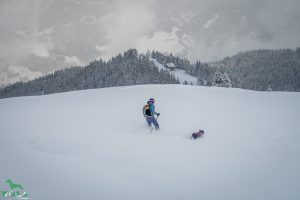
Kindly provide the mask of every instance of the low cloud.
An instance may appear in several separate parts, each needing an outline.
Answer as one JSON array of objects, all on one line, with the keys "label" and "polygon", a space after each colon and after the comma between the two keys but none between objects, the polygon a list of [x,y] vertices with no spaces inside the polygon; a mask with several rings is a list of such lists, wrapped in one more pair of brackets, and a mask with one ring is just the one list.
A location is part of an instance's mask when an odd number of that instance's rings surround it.
[{"label": "low cloud", "polygon": [[[136,48],[140,51],[155,50],[167,52],[186,57],[193,61],[199,60],[204,61],[213,61],[246,50],[260,48],[294,48],[300,45],[300,13],[298,9],[300,5],[299,0],[288,0],[288,2],[279,0],[247,0],[243,1],[235,0],[224,1],[218,0],[167,0],[163,1],[153,0],[116,0],[110,1],[86,0],[68,1],[54,0],[50,1],[46,0],[36,1],[26,0],[22,1],[4,0],[0,2],[0,71],[3,75],[8,73],[9,66],[23,66],[24,68],[21,72],[32,78],[26,69],[32,72],[39,72],[43,74],[53,70],[75,65],[84,65],[95,59],[102,58],[107,59],[130,48]],[[5,76],[10,80],[10,76]]]},{"label": "low cloud", "polygon": [[207,29],[218,19],[220,15],[219,14],[215,14],[214,16],[203,25],[203,28]]},{"label": "low cloud", "polygon": [[78,66],[82,65],[82,62],[75,56],[69,57],[71,56],[64,56],[66,63],[70,64],[71,65],[78,65]]},{"label": "low cloud", "polygon": [[142,52],[146,52],[148,50],[156,50],[162,52],[168,52],[179,53],[184,49],[184,45],[180,44],[180,39],[177,35],[176,33],[178,30],[178,28],[174,27],[170,33],[163,31],[155,32],[151,35],[146,35],[141,37],[137,43],[137,49]]},{"label": "low cloud", "polygon": [[1,72],[0,75],[0,86],[4,86],[4,85],[20,81],[25,82],[34,79],[43,75],[43,73],[38,72],[34,72],[28,69],[23,66],[13,65],[9,66],[8,65],[8,69],[6,73]]}]

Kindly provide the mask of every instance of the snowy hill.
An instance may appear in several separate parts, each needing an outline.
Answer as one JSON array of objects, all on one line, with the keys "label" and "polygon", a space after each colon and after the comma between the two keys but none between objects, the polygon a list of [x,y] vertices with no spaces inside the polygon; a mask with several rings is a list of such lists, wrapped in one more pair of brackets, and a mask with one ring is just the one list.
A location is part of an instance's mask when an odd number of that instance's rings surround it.
[{"label": "snowy hill", "polygon": [[[10,179],[23,185],[31,200],[70,199],[74,200],[91,199],[121,199],[125,200],[156,199],[166,200],[171,199],[194,200],[202,199],[225,200],[250,200],[283,199],[296,200],[300,198],[299,186],[300,182],[300,135],[299,112],[300,93],[286,92],[259,92],[236,89],[175,85],[148,85],[87,90],[31,97],[0,99],[0,119],[1,123],[0,146],[1,165],[0,182],[0,190],[7,190],[6,179]],[[140,110],[150,96],[156,98],[156,110],[162,114],[158,119],[162,130],[149,134]],[[205,137],[195,141],[189,138],[191,133],[200,128],[206,131]]]},{"label": "snowy hill", "polygon": [[[175,71],[169,71],[169,73],[175,76],[175,78],[179,80],[182,85],[185,81],[189,83],[189,84],[192,83],[193,85],[197,85],[197,77],[187,74],[184,70],[180,69],[176,69]],[[162,64],[155,59],[153,58],[148,59],[153,62],[157,66],[159,70],[164,69],[162,70],[167,70],[167,68]]]}]

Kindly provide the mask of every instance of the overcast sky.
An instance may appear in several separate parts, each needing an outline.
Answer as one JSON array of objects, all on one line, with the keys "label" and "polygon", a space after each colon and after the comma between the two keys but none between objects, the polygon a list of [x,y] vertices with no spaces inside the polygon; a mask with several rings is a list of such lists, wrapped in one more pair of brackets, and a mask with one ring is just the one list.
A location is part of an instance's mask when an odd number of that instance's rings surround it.
[{"label": "overcast sky", "polygon": [[189,0],[107,0],[38,0],[0,0],[0,84],[20,79],[25,80],[62,67],[86,64],[90,61],[99,58],[107,59],[129,48],[136,48],[143,53],[148,50],[157,50],[163,52],[167,52],[186,57],[193,62],[196,60],[207,61],[217,60],[245,50],[261,48],[294,48],[300,45],[300,0],[294,0]]}]

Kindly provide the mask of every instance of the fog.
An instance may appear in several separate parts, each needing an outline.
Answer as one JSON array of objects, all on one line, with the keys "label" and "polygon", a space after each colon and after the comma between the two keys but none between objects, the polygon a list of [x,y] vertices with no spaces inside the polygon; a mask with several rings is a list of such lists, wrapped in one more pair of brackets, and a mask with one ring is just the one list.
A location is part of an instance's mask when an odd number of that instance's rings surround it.
[{"label": "fog", "polygon": [[81,0],[74,1],[66,0],[42,0],[38,1],[22,0],[0,0],[0,85],[15,81],[19,79],[25,81],[34,77],[60,68],[77,65],[84,65],[95,59],[107,59],[130,48],[136,48],[141,52],[152,50],[171,53],[188,58],[193,62],[199,59],[204,62],[218,60],[245,50],[261,48],[294,48],[300,45],[300,2],[296,0],[281,1],[277,0],[246,0],[242,1],[232,0],[225,1],[217,0],[189,0],[185,1],[175,0],[160,1],[156,0],[115,0],[111,1]]}]

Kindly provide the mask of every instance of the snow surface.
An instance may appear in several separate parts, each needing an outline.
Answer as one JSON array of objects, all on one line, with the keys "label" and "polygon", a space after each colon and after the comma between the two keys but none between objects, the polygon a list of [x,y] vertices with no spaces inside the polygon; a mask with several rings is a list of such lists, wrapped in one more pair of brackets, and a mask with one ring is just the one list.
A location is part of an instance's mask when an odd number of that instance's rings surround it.
[{"label": "snow surface", "polygon": [[[181,84],[183,84],[186,80],[189,84],[192,83],[193,85],[197,85],[197,77],[187,74],[184,70],[178,69],[174,70],[176,71],[168,71],[172,74],[177,78],[178,78]],[[150,58],[150,60],[154,62],[154,63],[158,68],[160,70],[169,70],[166,67],[155,59],[154,58]]]},{"label": "snow surface", "polygon": [[[167,200],[171,199],[194,200],[202,199],[207,200],[283,200],[300,200],[300,155],[300,125],[299,121],[300,105],[300,94],[289,92],[260,92],[237,89],[176,85],[148,85],[88,90],[32,97],[20,97],[0,100],[0,120],[1,124],[0,145],[0,190],[9,189],[4,180],[10,179],[23,185],[31,200],[69,200],[96,199],[113,200],[117,199],[128,200],[151,200],[156,199]],[[146,126],[141,109],[149,97],[155,97],[157,111],[162,113],[158,120],[162,130],[150,133]],[[204,128],[205,136],[197,141],[189,138],[192,132]]]}]

